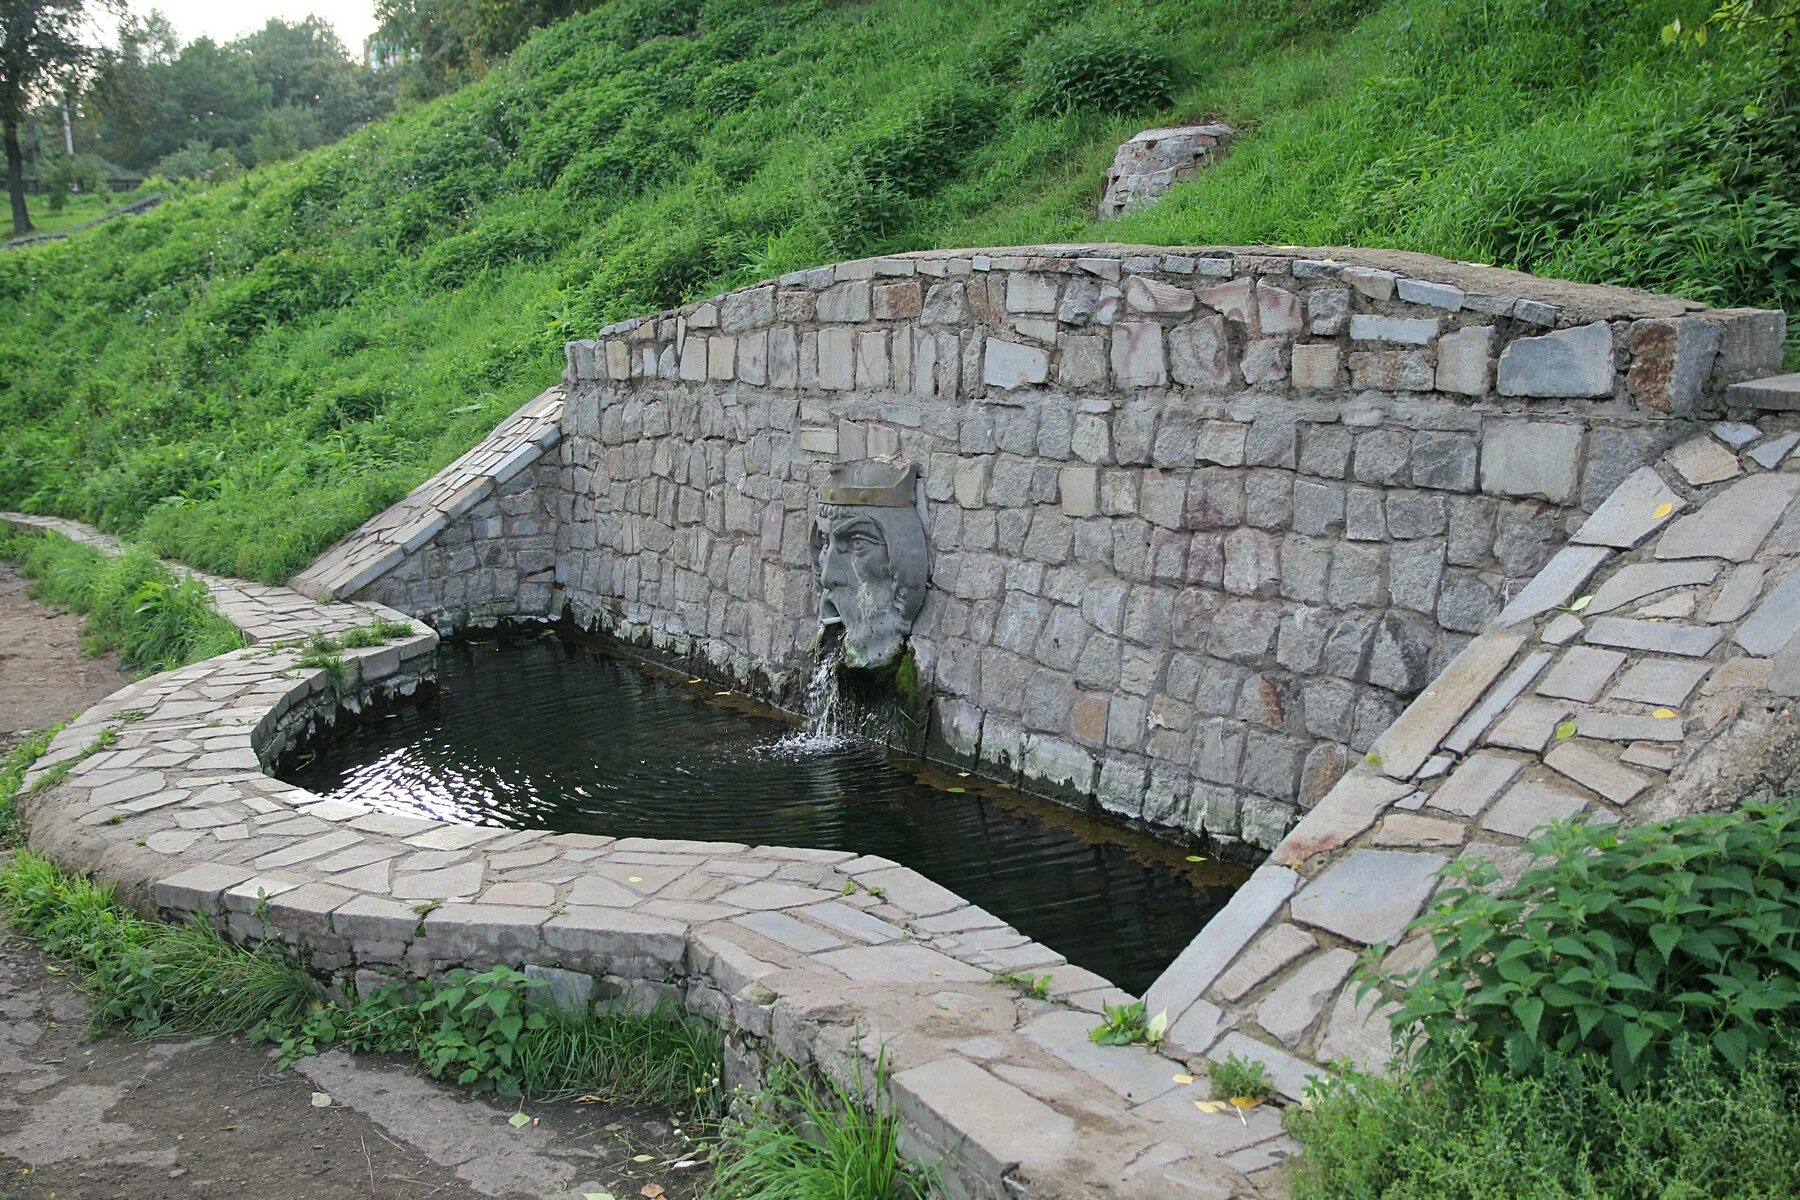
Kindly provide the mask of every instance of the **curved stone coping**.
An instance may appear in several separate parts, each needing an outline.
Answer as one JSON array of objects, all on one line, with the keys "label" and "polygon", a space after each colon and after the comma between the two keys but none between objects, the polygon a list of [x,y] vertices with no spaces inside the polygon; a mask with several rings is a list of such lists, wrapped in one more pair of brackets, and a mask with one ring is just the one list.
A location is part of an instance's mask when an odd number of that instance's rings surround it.
[{"label": "curved stone coping", "polygon": [[1349,973],[1370,945],[1397,943],[1382,964],[1398,974],[1426,964],[1431,947],[1404,929],[1440,887],[1438,871],[1455,857],[1481,857],[1515,879],[1528,863],[1523,843],[1543,824],[1579,813],[1637,823],[1735,805],[1781,787],[1790,774],[1796,736],[1787,699],[1800,695],[1800,455],[1800,424],[1791,419],[1757,426],[1728,421],[1703,430],[1629,476],[1484,632],[1445,669],[1376,742],[1372,751],[1299,822],[1252,878],[1147,993],[1148,1008],[1169,1010],[1174,1051],[1219,1059],[1236,1052],[1265,1060],[1286,1094],[1297,1095],[1311,1063],[1350,1059],[1370,1068],[1388,1061],[1388,1004],[1377,994],[1360,1001]]},{"label": "curved stone coping", "polygon": [[[280,941],[338,981],[427,976],[461,966],[521,965],[584,997],[595,988],[645,1002],[669,997],[719,1023],[727,1035],[727,1083],[752,1079],[778,1054],[842,1075],[848,1051],[889,1053],[892,1090],[912,1153],[945,1159],[951,1195],[1070,1197],[1258,1194],[1270,1168],[1295,1149],[1272,1110],[1238,1117],[1199,1113],[1189,1101],[1202,1093],[1172,1079],[1184,1065],[1136,1047],[1096,1047],[1086,1038],[1103,1004],[1129,998],[912,870],[880,858],[834,851],[503,830],[401,817],[318,796],[265,775],[262,766],[289,740],[339,708],[323,669],[299,670],[287,639],[401,616],[375,606],[317,603],[289,590],[206,578],[221,606],[257,645],[133,683],[87,711],[59,735],[28,777],[19,802],[33,849],[118,885],[122,898],[174,920],[207,913],[238,939]],[[345,651],[357,698],[409,690],[428,668],[437,635],[415,625],[415,635],[381,648]],[[1052,974],[1051,999],[1031,999],[993,981],[1000,970]],[[109,547],[114,543],[69,522],[6,515],[18,527],[51,528]],[[62,782],[27,795],[50,771],[67,769]]]},{"label": "curved stone coping", "polygon": [[400,565],[408,555],[426,545],[449,524],[470,511],[542,457],[560,441],[563,391],[556,386],[541,393],[496,426],[485,438],[403,498],[347,535],[291,580],[294,590],[322,601],[349,597]]}]

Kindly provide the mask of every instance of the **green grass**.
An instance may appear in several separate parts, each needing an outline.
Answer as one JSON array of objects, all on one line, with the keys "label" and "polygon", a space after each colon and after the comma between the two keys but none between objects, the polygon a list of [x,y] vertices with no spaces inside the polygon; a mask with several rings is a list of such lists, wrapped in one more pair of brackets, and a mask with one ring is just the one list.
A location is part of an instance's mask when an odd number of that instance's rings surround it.
[{"label": "green grass", "polygon": [[145,675],[168,670],[246,646],[242,633],[217,612],[206,585],[190,576],[179,579],[145,547],[135,545],[116,557],[56,534],[0,534],[0,558],[15,560],[33,581],[28,594],[46,603],[87,616],[82,635],[84,648],[90,655],[117,651],[124,666]]},{"label": "green grass", "polygon": [[[1094,238],[1175,243],[1342,243],[1400,247],[1732,303],[1800,305],[1800,88],[1741,38],[1719,35],[1698,51],[1662,45],[1663,22],[1704,18],[1712,0],[981,0],[754,3],[750,0],[617,0],[543,31],[481,81],[301,157],[63,242],[0,257],[0,505],[69,514],[142,539],[159,554],[236,576],[277,582],[478,439],[496,421],[560,375],[562,343],[603,323],[804,266],[872,252]],[[1245,130],[1224,164],[1148,212],[1102,227],[1090,219],[1114,144],[1151,123],[1216,114]],[[1128,87],[1069,68],[1128,67]]]},{"label": "green grass", "polygon": [[1305,1150],[1289,1178],[1294,1200],[1755,1200],[1783,1200],[1800,1194],[1800,1158],[1793,1150],[1800,1133],[1800,1039],[1788,1032],[1739,1071],[1726,1066],[1702,1044],[1685,1042],[1656,1086],[1622,1090],[1602,1057],[1557,1058],[1540,1077],[1518,1077],[1481,1063],[1454,1085],[1415,1069],[1396,1079],[1352,1075],[1342,1087],[1314,1097],[1310,1110],[1288,1109],[1288,1122]]},{"label": "green grass", "polygon": [[35,762],[47,751],[51,742],[63,726],[59,724],[45,730],[28,734],[22,741],[0,757],[0,848],[9,845],[17,832],[17,818],[14,809],[14,802],[22,786],[24,776]]},{"label": "green grass", "polygon": [[885,1102],[886,1057],[875,1065],[872,1094],[877,1098],[873,1106],[864,1099],[864,1076],[857,1058],[847,1085],[831,1080],[821,1082],[791,1067],[773,1071],[769,1089],[753,1099],[726,1122],[721,1156],[709,1196],[716,1200],[928,1200],[937,1193],[936,1165],[910,1162],[899,1149],[899,1121]]}]

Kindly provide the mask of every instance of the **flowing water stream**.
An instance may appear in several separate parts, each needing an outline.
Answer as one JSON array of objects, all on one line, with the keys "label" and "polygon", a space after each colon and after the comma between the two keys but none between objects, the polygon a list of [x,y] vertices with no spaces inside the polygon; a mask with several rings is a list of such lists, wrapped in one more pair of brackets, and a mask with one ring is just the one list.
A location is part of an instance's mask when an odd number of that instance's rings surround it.
[{"label": "flowing water stream", "polygon": [[542,636],[447,644],[439,650],[436,698],[356,720],[283,764],[282,777],[322,794],[367,802],[387,811],[507,827],[841,849],[882,855],[912,867],[1120,986],[1141,991],[1246,877],[1242,868],[1189,860],[1187,849],[950,770],[893,757],[835,729],[830,664],[814,677],[813,721],[804,730],[731,692],[640,665],[588,644]]}]

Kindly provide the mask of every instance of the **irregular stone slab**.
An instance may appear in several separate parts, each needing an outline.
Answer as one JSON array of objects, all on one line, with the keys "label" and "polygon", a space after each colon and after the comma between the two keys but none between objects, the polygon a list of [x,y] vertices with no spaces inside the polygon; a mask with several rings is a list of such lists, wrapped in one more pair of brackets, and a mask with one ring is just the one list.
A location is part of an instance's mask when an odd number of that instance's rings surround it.
[{"label": "irregular stone slab", "polygon": [[1521,760],[1487,752],[1478,752],[1465,760],[1428,799],[1427,806],[1465,817],[1472,817],[1480,813],[1518,773],[1523,765]]},{"label": "irregular stone slab", "polygon": [[1565,703],[1530,700],[1523,700],[1514,704],[1487,736],[1488,744],[1500,747],[1523,750],[1533,753],[1541,753],[1554,734],[1555,727],[1568,715],[1569,706]]},{"label": "irregular stone slab", "polygon": [[753,912],[734,918],[734,923],[791,949],[807,954],[842,946],[845,942],[840,938],[780,912]]},{"label": "irregular stone slab", "polygon": [[1299,957],[1317,947],[1317,940],[1313,935],[1289,923],[1284,922],[1269,929],[1251,945],[1219,980],[1217,990],[1220,997],[1228,1001],[1235,1001]]},{"label": "irregular stone slab", "polygon": [[1628,765],[1645,767],[1667,773],[1673,769],[1677,758],[1677,748],[1671,745],[1642,742],[1634,742],[1628,746],[1621,755],[1621,762]]},{"label": "irregular stone slab", "polygon": [[481,890],[484,868],[482,862],[476,861],[439,870],[399,875],[394,878],[391,891],[397,899],[412,900],[446,899],[457,896],[474,896]]},{"label": "irregular stone slab", "polygon": [[1380,759],[1380,769],[1392,778],[1410,778],[1508,664],[1524,643],[1526,634],[1515,631],[1490,631],[1475,638],[1425,689],[1375,742],[1370,751]]},{"label": "irregular stone slab", "polygon": [[1740,620],[1760,596],[1766,573],[1764,564],[1752,562],[1735,567],[1705,614],[1704,620],[1709,623],[1728,623]]},{"label": "irregular stone slab", "polygon": [[1530,654],[1498,685],[1483,698],[1481,703],[1446,737],[1443,744],[1446,749],[1458,754],[1466,753],[1495,719],[1514,702],[1552,660],[1552,652],[1537,651]]},{"label": "irregular stone slab", "polygon": [[1598,616],[1643,598],[1676,588],[1710,584],[1717,576],[1721,568],[1717,562],[1705,560],[1679,560],[1667,562],[1634,563],[1620,568],[1595,591],[1584,612],[1590,616]]},{"label": "irregular stone slab", "polygon": [[1304,963],[1279,985],[1256,1007],[1255,1016],[1261,1027],[1291,1049],[1296,1047],[1330,1000],[1334,997],[1357,962],[1358,953],[1344,948],[1335,948],[1316,955]]},{"label": "irregular stone slab", "polygon": [[1691,657],[1706,656],[1723,637],[1720,628],[1694,626],[1665,621],[1652,621],[1607,616],[1598,618],[1589,626],[1584,640],[1592,644]]},{"label": "irregular stone slab", "polygon": [[1734,405],[1776,411],[1800,411],[1800,372],[1753,380],[1733,383],[1727,389],[1728,402]]},{"label": "irregular stone slab", "polygon": [[1687,502],[1667,486],[1652,467],[1646,466],[1633,472],[1618,486],[1584,523],[1570,540],[1577,544],[1610,546],[1621,549],[1632,548],[1687,506]]},{"label": "irregular stone slab", "polygon": [[1354,340],[1379,341],[1415,345],[1428,345],[1438,334],[1442,324],[1440,318],[1419,318],[1391,317],[1367,314],[1354,314],[1350,320],[1350,337]]},{"label": "irregular stone slab", "polygon": [[1793,640],[1771,660],[1766,689],[1776,695],[1791,697],[1800,696],[1800,639]]},{"label": "irregular stone slab", "polygon": [[[682,961],[686,945],[684,924],[673,920],[614,909],[569,907],[543,924],[544,944],[578,957],[571,965],[605,968],[614,963],[648,960],[672,966]],[[641,967],[629,973],[641,974]]]},{"label": "irregular stone slab", "polygon": [[1172,1023],[1194,1003],[1295,891],[1300,876],[1288,868],[1265,864],[1257,870],[1151,985],[1143,997],[1148,1013],[1168,1011]]},{"label": "irregular stone slab", "polygon": [[836,894],[817,888],[780,882],[766,881],[740,886],[718,897],[718,902],[747,910],[767,910],[797,907],[840,898]]},{"label": "irregular stone slab", "polygon": [[156,882],[151,889],[153,899],[160,909],[183,913],[203,913],[216,916],[221,910],[221,897],[225,891],[252,877],[253,872],[245,868],[215,863],[198,863]]},{"label": "irregular stone slab", "polygon": [[1546,764],[1575,782],[1595,792],[1616,805],[1624,805],[1651,785],[1653,779],[1622,766],[1618,761],[1573,740],[1554,746],[1545,757]]},{"label": "irregular stone slab", "polygon": [[1381,811],[1410,793],[1412,789],[1409,783],[1387,779],[1364,770],[1353,770],[1339,781],[1283,840],[1270,859],[1281,866],[1299,866],[1316,855],[1336,849],[1354,838],[1370,827]]},{"label": "irregular stone slab", "polygon": [[[1460,822],[1425,816],[1409,812],[1401,812],[1386,817],[1372,840],[1373,845],[1379,847],[1453,847],[1461,845],[1466,839],[1467,830]],[[1425,797],[1420,793],[1417,798],[1421,804]]]},{"label": "irregular stone slab", "polygon": [[990,337],[986,341],[983,374],[984,383],[1009,390],[1025,386],[1043,384],[1047,378],[1050,357],[1044,349]]},{"label": "irregular stone slab", "polygon": [[858,875],[858,882],[865,887],[880,889],[883,899],[913,916],[926,917],[948,912],[964,906],[965,900],[907,867],[894,867]]},{"label": "irregular stone slab", "polygon": [[1739,480],[1706,502],[1700,510],[1677,521],[1662,535],[1656,549],[1657,559],[1722,558],[1744,563],[1754,555],[1779,520],[1800,487],[1800,476],[1785,474],[1762,474]]},{"label": "irregular stone slab", "polygon": [[1569,641],[1583,630],[1584,624],[1580,618],[1570,613],[1561,613],[1546,624],[1540,636],[1543,642],[1550,645],[1561,645]]},{"label": "irregular stone slab", "polygon": [[1169,1060],[1138,1046],[1100,1046],[1091,1041],[1089,1035],[1094,1025],[1091,1015],[1081,1012],[1055,1011],[1020,1026],[1019,1033],[1063,1062],[1099,1082],[1132,1103],[1143,1103],[1174,1089]]},{"label": "irregular stone slab", "polygon": [[1795,570],[1771,592],[1740,626],[1734,640],[1754,657],[1769,657],[1786,645],[1800,629],[1800,570]]},{"label": "irregular stone slab", "polygon": [[1678,708],[1694,688],[1712,670],[1712,664],[1703,661],[1693,662],[1665,659],[1648,659],[1635,664],[1629,668],[1609,698]]},{"label": "irregular stone slab", "polygon": [[1665,461],[1691,485],[1698,487],[1724,481],[1742,474],[1742,469],[1735,454],[1703,435],[1691,438],[1679,444],[1666,455]]},{"label": "irregular stone slab", "polygon": [[1577,716],[1577,731],[1580,736],[1607,741],[1679,742],[1683,739],[1684,729],[1682,720],[1650,716],[1589,711],[1584,711]]},{"label": "irregular stone slab", "polygon": [[1762,431],[1754,425],[1732,421],[1713,424],[1711,432],[1733,450],[1741,450],[1762,436]]},{"label": "irregular stone slab", "polygon": [[1551,668],[1537,688],[1538,694],[1584,702],[1592,702],[1627,658],[1622,652],[1579,646],[1566,651],[1558,662]]},{"label": "irregular stone slab", "polygon": [[1394,939],[1418,912],[1436,884],[1438,871],[1449,861],[1444,855],[1388,850],[1356,850],[1326,871],[1295,896],[1290,910],[1294,920],[1333,932],[1366,945]]},{"label": "irregular stone slab", "polygon": [[642,901],[645,896],[627,885],[601,875],[585,875],[574,882],[565,900],[570,905],[630,909]]},{"label": "irregular stone slab", "polygon": [[1782,463],[1800,440],[1800,432],[1788,432],[1753,449],[1749,453],[1750,458],[1766,469],[1773,470]]},{"label": "irregular stone slab", "polygon": [[1503,396],[1552,397],[1595,397],[1612,395],[1614,388],[1613,334],[1606,322],[1598,321],[1574,329],[1561,330],[1538,337],[1516,339],[1503,349],[1498,366],[1497,391]]},{"label": "irregular stone slab", "polygon": [[1609,548],[1595,546],[1566,546],[1557,552],[1550,560],[1505,607],[1496,619],[1496,626],[1505,627],[1529,620],[1550,609],[1566,605],[1612,552]]},{"label": "irregular stone slab", "polygon": [[1359,989],[1353,986],[1344,989],[1334,1005],[1316,1054],[1324,1062],[1348,1061],[1364,1071],[1381,1071],[1394,1054],[1391,1018],[1398,1006],[1374,991],[1359,997]]},{"label": "irregular stone slab", "polygon": [[945,1058],[896,1073],[891,1083],[897,1114],[926,1134],[939,1147],[955,1147],[958,1155],[967,1158],[983,1177],[995,1181],[1028,1162],[1037,1170],[1049,1170],[1065,1159],[1076,1144],[1073,1120],[963,1058]]},{"label": "irregular stone slab", "polygon": [[1495,805],[1482,823],[1482,828],[1524,839],[1553,821],[1571,817],[1587,808],[1586,801],[1576,793],[1545,781],[1528,781],[1514,785]]},{"label": "irregular stone slab", "polygon": [[839,902],[832,901],[799,909],[799,914],[866,943],[875,944],[898,940],[906,936],[906,931],[861,910]]}]

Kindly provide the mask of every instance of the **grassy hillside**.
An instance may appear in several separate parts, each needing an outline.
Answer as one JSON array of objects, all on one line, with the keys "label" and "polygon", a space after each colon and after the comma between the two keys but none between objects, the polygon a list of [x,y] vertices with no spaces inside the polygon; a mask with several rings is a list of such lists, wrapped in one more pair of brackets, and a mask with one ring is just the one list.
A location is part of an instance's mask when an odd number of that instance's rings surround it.
[{"label": "grassy hillside", "polygon": [[[1725,36],[1696,51],[1661,44],[1664,22],[1705,17],[1706,0],[873,0],[620,0],[542,33],[481,82],[297,160],[63,243],[0,255],[0,507],[55,511],[142,536],[161,552],[213,570],[276,581],[461,450],[560,372],[560,344],[605,322],[806,265],[883,250],[1076,239],[1390,245],[1729,302],[1800,305],[1800,103],[1794,84]],[[1098,230],[1090,218],[1114,143],[1153,122],[1216,114],[1248,130],[1225,165],[1151,211]]]}]

